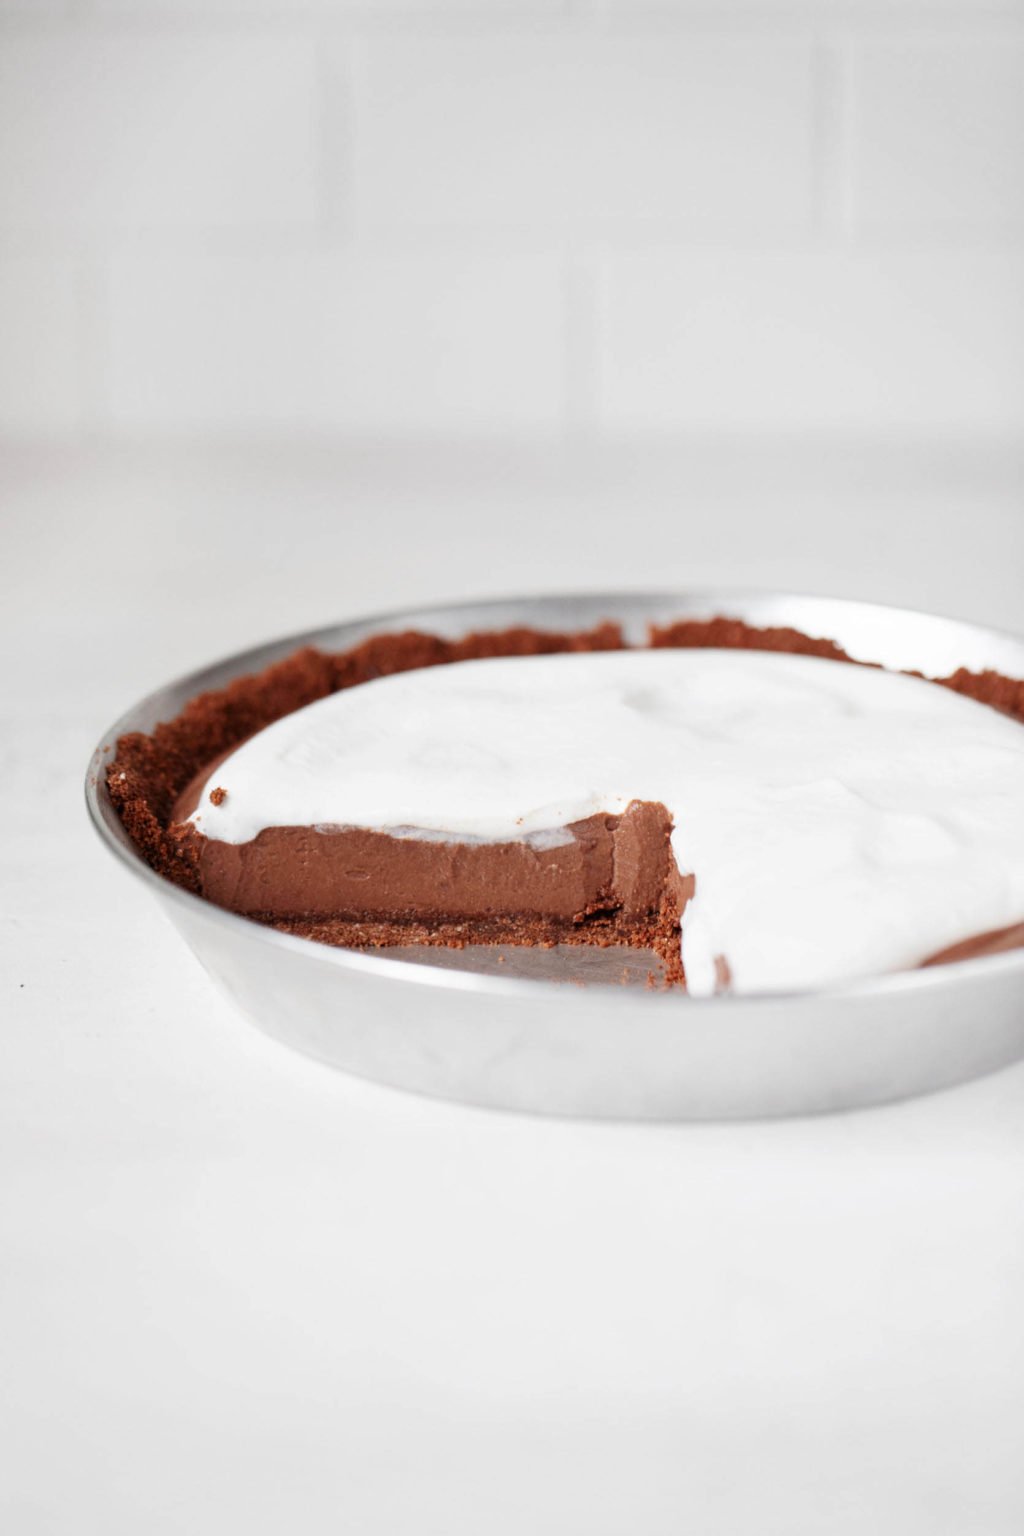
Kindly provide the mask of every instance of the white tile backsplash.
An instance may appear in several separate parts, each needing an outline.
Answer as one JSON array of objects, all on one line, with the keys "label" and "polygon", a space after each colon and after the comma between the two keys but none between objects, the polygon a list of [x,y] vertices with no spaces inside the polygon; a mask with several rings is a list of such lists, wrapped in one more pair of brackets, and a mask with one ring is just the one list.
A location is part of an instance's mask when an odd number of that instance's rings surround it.
[{"label": "white tile backsplash", "polygon": [[220,431],[329,429],[376,434],[554,432],[562,420],[565,367],[563,289],[558,261],[542,256],[467,256],[456,250],[428,253],[269,254],[158,258],[125,252],[112,262],[108,296],[111,348],[109,395],[112,425],[119,429]]},{"label": "white tile backsplash", "polygon": [[537,36],[528,38],[377,39],[361,44],[355,66],[354,214],[356,225],[419,228],[439,226],[583,228],[595,232],[648,225],[806,227],[811,215],[811,49],[807,41]]},{"label": "white tile backsplash", "polygon": [[855,102],[851,137],[853,153],[851,199],[854,217],[867,225],[912,226],[946,226],[956,229],[1024,223],[1024,38],[999,36],[973,40],[961,37],[872,44],[858,50],[854,58]]},{"label": "white tile backsplash", "polygon": [[798,431],[823,429],[887,435],[894,432],[1024,431],[1024,287],[1019,254],[979,250],[890,249],[864,252],[777,250],[660,252],[607,258],[604,288],[604,366],[601,409],[603,424],[614,430]]},{"label": "white tile backsplash", "polygon": [[714,431],[1023,432],[1024,422],[1024,2],[1014,0],[486,0],[0,0],[0,432],[294,432],[461,435]]},{"label": "white tile backsplash", "polygon": [[[336,18],[364,29],[394,29],[410,23],[439,22],[442,26],[454,20],[461,25],[517,20],[523,17],[553,19],[570,15],[576,0],[77,0],[94,14],[117,18],[176,19],[194,20],[198,16],[240,18],[246,26],[283,17],[320,20]],[[0,0],[0,9],[5,3],[31,5],[35,0]],[[52,3],[76,4],[76,0],[52,0]]]},{"label": "white tile backsplash", "polygon": [[315,50],[310,39],[277,35],[249,38],[228,34],[186,36],[103,33],[97,36],[49,31],[35,35],[0,33],[0,228],[104,231],[143,227],[312,226],[317,212],[318,110]]},{"label": "white tile backsplash", "polygon": [[79,283],[76,261],[62,256],[0,255],[0,432],[58,432],[76,429],[82,421]]},{"label": "white tile backsplash", "polygon": [[11,18],[15,19],[36,20],[72,16],[75,0],[0,0],[0,20]]}]

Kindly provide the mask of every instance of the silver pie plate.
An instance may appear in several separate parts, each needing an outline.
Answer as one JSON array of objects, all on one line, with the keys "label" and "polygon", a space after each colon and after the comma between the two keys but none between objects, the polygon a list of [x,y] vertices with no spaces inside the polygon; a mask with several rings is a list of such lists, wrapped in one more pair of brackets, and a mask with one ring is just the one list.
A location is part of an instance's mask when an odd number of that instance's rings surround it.
[{"label": "silver pie plate", "polygon": [[340,652],[370,636],[412,627],[448,637],[517,625],[572,630],[609,620],[621,622],[628,639],[643,641],[649,624],[726,615],[760,626],[784,625],[834,640],[857,659],[942,677],[962,666],[1024,678],[1024,639],[918,612],[847,601],[769,592],[707,591],[551,596],[460,604],[376,616],[281,639],[182,678],[138,703],[107,731],[88,768],[86,796],[93,823],[107,847],[157,898],[206,969],[251,1020],[276,1039],[349,1073],[408,1090],[476,1105],[547,1114],[642,1120],[711,1120],[808,1115],[884,1103],[943,1088],[993,1071],[1024,1055],[1024,951],[868,979],[855,985],[784,995],[698,999],[642,986],[650,966],[630,951],[515,949],[349,951],[286,935],[211,905],[154,874],[128,839],[107,793],[104,771],[120,735],[175,717],[190,698],[285,657],[304,644]]}]

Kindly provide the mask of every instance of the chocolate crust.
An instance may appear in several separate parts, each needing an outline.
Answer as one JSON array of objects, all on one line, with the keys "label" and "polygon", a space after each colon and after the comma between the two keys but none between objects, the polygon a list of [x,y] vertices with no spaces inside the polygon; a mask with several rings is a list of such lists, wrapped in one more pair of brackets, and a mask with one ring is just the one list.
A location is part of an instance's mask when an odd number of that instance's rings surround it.
[{"label": "chocolate crust", "polygon": [[[202,866],[204,839],[175,825],[183,795],[241,742],[281,717],[334,692],[385,675],[468,659],[628,649],[619,625],[607,622],[585,631],[549,632],[525,627],[472,633],[454,641],[414,631],[376,636],[335,655],[307,647],[273,666],[192,699],[175,719],[158,725],[151,734],[133,733],[120,737],[106,775],[110,796],[128,834],[147,864],[163,877],[198,894],[210,895]],[[627,944],[652,949],[666,962],[671,980],[681,980],[678,955],[679,917],[686,898],[675,877],[657,899],[631,911],[591,901],[589,910],[522,913],[450,912],[426,923],[401,917],[397,912],[284,912],[250,894],[242,910],[254,919],[322,942],[349,947],[380,947],[401,943],[432,943],[460,947],[470,942]],[[759,628],[722,615],[708,621],[686,620],[649,628],[649,648],[718,648],[773,651],[815,656],[861,666],[830,639],[813,637],[792,628]],[[935,682],[1024,722],[1024,682],[990,671],[974,673],[961,669]],[[238,909],[222,892],[213,899]]]},{"label": "chocolate crust", "polygon": [[684,984],[679,939],[680,909],[669,893],[655,910],[641,917],[626,917],[619,913],[599,911],[572,922],[538,918],[534,915],[490,919],[388,922],[337,918],[276,918],[256,912],[249,916],[285,932],[333,946],[356,949],[376,949],[419,945],[460,949],[473,945],[551,948],[558,946],[626,947],[647,952],[660,963],[652,967],[648,984],[666,987]]}]

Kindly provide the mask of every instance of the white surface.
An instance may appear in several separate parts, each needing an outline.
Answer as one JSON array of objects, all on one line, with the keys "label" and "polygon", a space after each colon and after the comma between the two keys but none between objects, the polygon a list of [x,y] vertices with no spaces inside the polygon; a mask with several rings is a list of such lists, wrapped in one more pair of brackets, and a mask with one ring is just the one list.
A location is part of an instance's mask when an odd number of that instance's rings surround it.
[{"label": "white surface", "polygon": [[[800,1125],[662,1129],[537,1122],[426,1103],[337,1077],[268,1043],[222,1004],[172,931],[95,843],[80,804],[79,780],[97,731],[147,687],[238,645],[346,613],[471,591],[756,579],[923,604],[1011,627],[1020,611],[1024,480],[1019,459],[935,451],[874,457],[836,446],[798,468],[781,449],[545,455],[208,451],[181,446],[143,452],[7,451],[1,459],[5,782],[49,819],[45,837],[29,815],[7,830],[0,879],[6,1031],[0,1087],[0,1302],[8,1336],[0,1384],[1,1512],[17,1536],[45,1533],[397,1532],[735,1536],[1017,1536],[1024,1519],[1019,1433],[1024,1396],[1024,1068],[909,1106]],[[221,574],[194,559],[200,538],[219,551]],[[496,533],[510,509],[521,513],[519,537]]]},{"label": "white surface", "polygon": [[780,430],[1019,429],[1024,425],[1024,351],[1020,272],[1024,269],[1024,11],[1008,0],[428,0],[0,0],[0,430],[257,432],[300,424],[344,431],[558,435],[570,429]]},{"label": "white surface", "polygon": [[[316,701],[258,732],[216,767],[189,819],[207,838],[247,844],[268,828],[346,826],[498,842],[533,836],[537,855],[572,839],[566,827],[602,813],[621,816],[633,801],[654,801],[668,809],[676,868],[697,880],[683,917],[682,949],[689,993],[711,995],[719,988],[715,960],[724,957],[735,993],[792,992],[867,978],[915,965],[958,941],[1009,926],[1024,917],[1024,730],[987,707],[916,678],[804,656],[718,651],[643,651],[490,658],[385,677]],[[219,805],[205,791],[223,789]]]}]

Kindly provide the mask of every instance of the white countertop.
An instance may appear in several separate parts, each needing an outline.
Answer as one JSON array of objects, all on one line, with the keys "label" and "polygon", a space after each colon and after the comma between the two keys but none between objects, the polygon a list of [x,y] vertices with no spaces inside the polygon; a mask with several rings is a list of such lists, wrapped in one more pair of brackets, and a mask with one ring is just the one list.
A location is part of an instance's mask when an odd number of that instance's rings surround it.
[{"label": "white countertop", "polygon": [[86,823],[79,787],[98,733],[142,692],[205,661],[277,634],[416,600],[566,587],[763,583],[904,602],[1018,629],[1024,585],[1024,464],[1006,451],[731,448],[568,451],[163,446],[105,449],[7,448],[0,456],[4,775],[15,805],[0,866],[5,1031],[0,1090],[0,1302],[7,1338],[0,1381],[0,1521],[13,1536],[320,1533],[573,1536],[1017,1536],[1024,1524],[1024,1067],[903,1107],[809,1122],[731,1127],[638,1127],[546,1122],[426,1102],[338,1076],[262,1038],[221,999],[151,901],[103,853]]}]

